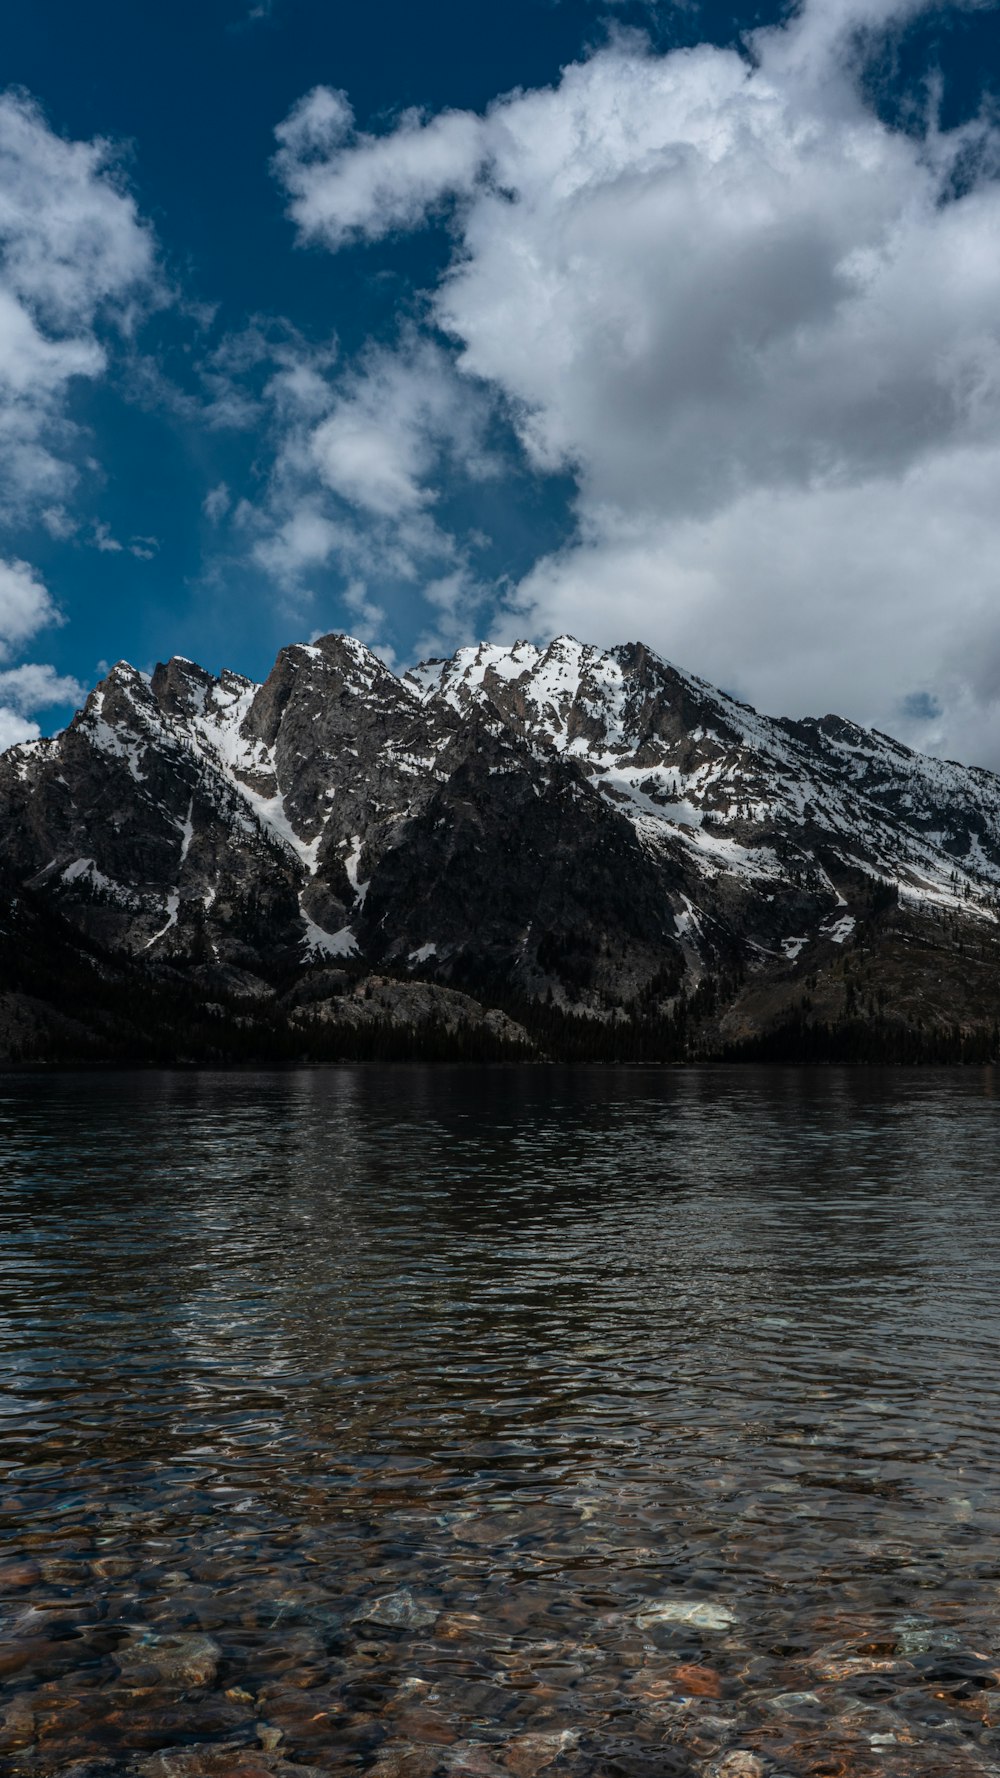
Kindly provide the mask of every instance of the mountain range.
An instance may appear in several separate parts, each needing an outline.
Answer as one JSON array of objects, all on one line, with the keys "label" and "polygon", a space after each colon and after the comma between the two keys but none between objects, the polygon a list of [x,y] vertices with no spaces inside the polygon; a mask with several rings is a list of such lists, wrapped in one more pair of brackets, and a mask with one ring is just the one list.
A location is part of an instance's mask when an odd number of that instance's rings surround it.
[{"label": "mountain range", "polygon": [[120,661],[61,734],[11,747],[0,760],[0,1055],[26,1060],[319,1060],[353,1056],[579,1057],[663,1060],[726,1057],[790,1060],[985,1060],[995,1055],[1000,1008],[1000,778],[988,771],[920,755],[888,736],[836,717],[770,719],[633,642],[604,651],[562,635],[548,646],[480,644],[398,676],[357,639],[331,635],[282,649],[264,684],[176,657],[147,675]]}]

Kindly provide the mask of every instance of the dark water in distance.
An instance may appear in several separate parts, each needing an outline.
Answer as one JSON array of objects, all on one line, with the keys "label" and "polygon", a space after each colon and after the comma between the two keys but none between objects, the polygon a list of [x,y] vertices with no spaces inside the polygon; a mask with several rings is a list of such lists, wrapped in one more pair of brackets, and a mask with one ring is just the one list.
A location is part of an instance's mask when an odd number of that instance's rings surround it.
[{"label": "dark water in distance", "polygon": [[375,1770],[376,1778],[429,1778],[438,1771],[492,1778],[671,1778],[677,1774],[1000,1774],[1000,1169],[998,1080],[989,1072],[365,1069],[293,1074],[0,1076],[0,1772],[49,1775],[84,1759],[161,1778],[224,1773]]}]

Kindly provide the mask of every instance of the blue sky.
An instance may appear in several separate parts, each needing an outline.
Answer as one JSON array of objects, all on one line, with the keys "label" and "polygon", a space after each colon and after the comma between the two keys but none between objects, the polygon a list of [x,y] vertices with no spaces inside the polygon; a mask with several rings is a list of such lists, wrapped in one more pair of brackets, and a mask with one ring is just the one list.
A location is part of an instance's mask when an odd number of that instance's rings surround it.
[{"label": "blue sky", "polygon": [[1000,766],[1000,143],[993,100],[1000,73],[1000,22],[991,7],[924,8],[910,0],[812,0],[801,10],[510,0],[506,7],[179,0],[172,8],[37,0],[0,17],[0,742],[62,723],[77,693],[120,655],[146,667],[174,651],[263,677],[280,643],[331,628],[352,629],[398,664],[486,635],[547,637],[563,629],[604,644],[637,637],[765,708],[797,714],[834,707],[930,748]]}]

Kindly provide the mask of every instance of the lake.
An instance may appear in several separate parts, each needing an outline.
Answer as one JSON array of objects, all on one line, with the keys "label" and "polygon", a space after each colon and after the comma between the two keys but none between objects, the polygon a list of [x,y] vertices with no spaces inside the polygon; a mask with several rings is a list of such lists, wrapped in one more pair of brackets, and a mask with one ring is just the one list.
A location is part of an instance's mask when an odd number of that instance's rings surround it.
[{"label": "lake", "polygon": [[186,1778],[374,1770],[375,1777],[654,1778],[1000,1773],[1000,1097],[993,1072],[371,1068],[289,1073],[0,1076],[0,1772]]}]

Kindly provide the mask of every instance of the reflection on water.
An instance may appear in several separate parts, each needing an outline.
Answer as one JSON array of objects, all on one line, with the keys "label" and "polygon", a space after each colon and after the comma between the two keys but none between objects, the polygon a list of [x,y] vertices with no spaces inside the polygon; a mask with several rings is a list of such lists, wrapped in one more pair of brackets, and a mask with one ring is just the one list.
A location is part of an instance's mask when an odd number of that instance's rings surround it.
[{"label": "reflection on water", "polygon": [[69,1770],[163,1778],[374,1769],[377,1778],[700,1775],[1000,1773],[1000,1376],[997,1369],[998,1103],[992,1074],[526,1070],[0,1078],[0,1770],[34,1777]]}]

